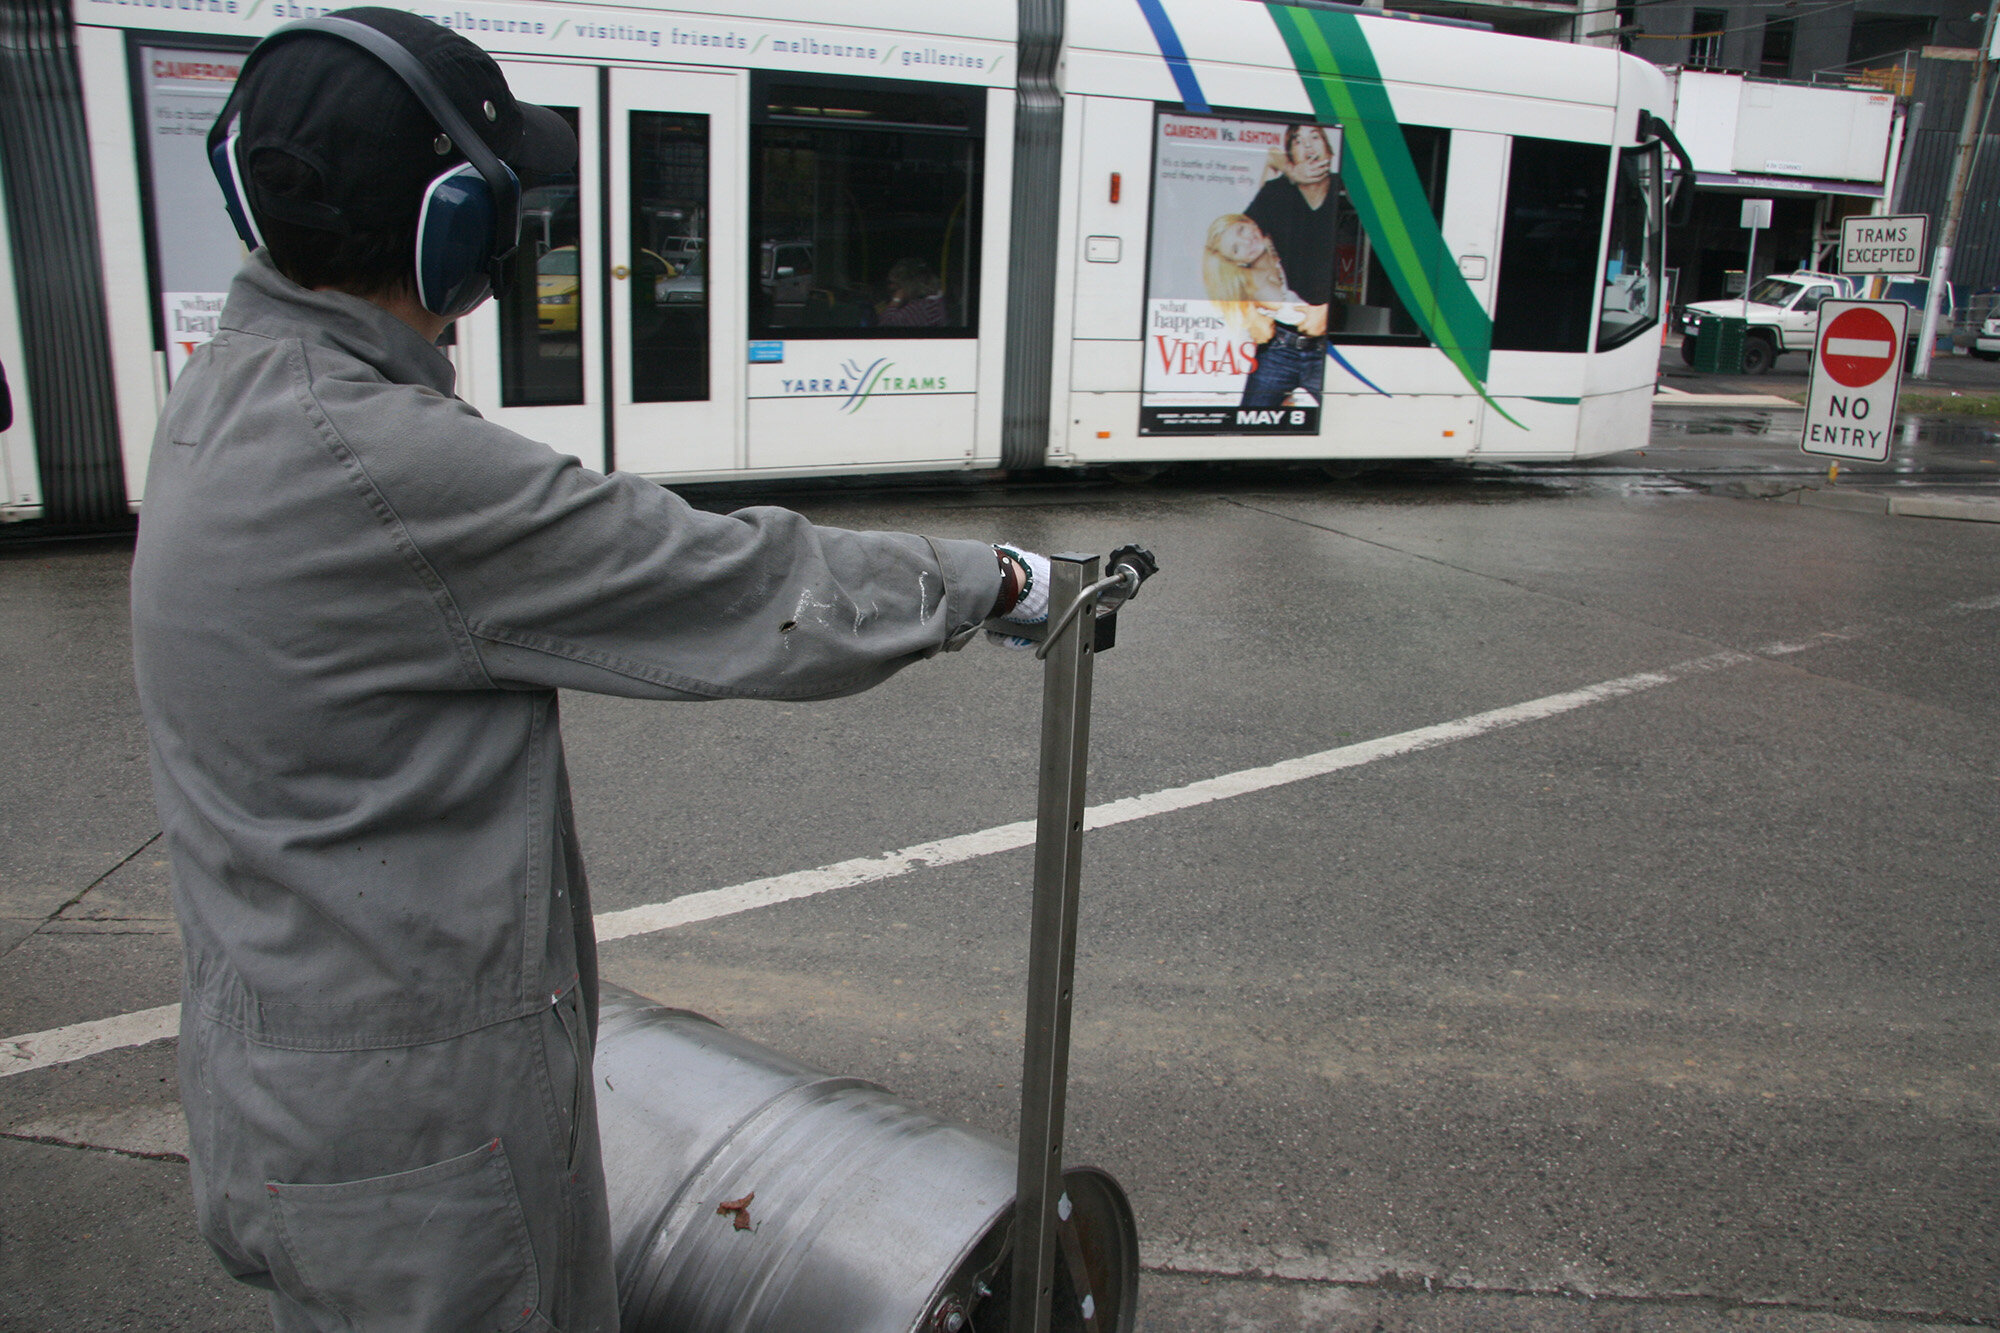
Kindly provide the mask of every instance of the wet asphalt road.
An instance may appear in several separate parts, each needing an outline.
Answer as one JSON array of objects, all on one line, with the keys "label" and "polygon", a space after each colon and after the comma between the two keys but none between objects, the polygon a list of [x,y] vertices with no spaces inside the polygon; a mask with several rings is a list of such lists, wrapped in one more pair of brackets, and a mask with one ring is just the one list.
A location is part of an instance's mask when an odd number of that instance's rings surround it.
[{"label": "wet asphalt road", "polygon": [[[1666,412],[1646,453],[1570,468],[1396,470],[1345,484],[1298,472],[1198,469],[1137,488],[1066,485],[787,496],[819,520],[1090,550],[1141,538],[1164,564],[1097,671],[1093,805],[1538,701],[1567,700],[1426,748],[1092,833],[1086,844],[1068,1155],[1112,1168],[1132,1195],[1143,1235],[1142,1329],[1811,1329],[2000,1325],[2000,570],[2000,524],[1897,518],[1731,497],[1739,481],[1810,474],[1775,415]],[[829,704],[666,706],[566,697],[568,745],[599,911],[615,910],[982,829],[1031,815],[1038,674],[1023,659],[982,647],[914,669],[875,693]],[[0,550],[8,798],[0,814],[0,1035],[24,1034],[172,1002],[177,961],[126,658],[123,545]],[[1021,850],[607,945],[607,977],[995,1131],[1012,1132],[1031,854]],[[0,1329],[262,1328],[257,1294],[232,1288],[193,1236],[176,1136],[172,1042],[160,1042],[0,1080]],[[1907,481],[1982,492],[2000,443],[1992,428],[1952,423],[1911,440]]]},{"label": "wet asphalt road", "polygon": [[[1813,359],[1803,352],[1790,352],[1778,356],[1767,373],[1759,376],[1705,373],[1694,370],[1681,356],[1679,335],[1670,333],[1665,336],[1658,366],[1660,384],[1669,390],[1693,393],[1804,393]],[[1901,387],[1906,399],[1928,395],[1975,394],[1985,396],[2000,394],[2000,362],[1962,353],[1934,356],[1929,375],[1924,380],[1905,375]]]}]

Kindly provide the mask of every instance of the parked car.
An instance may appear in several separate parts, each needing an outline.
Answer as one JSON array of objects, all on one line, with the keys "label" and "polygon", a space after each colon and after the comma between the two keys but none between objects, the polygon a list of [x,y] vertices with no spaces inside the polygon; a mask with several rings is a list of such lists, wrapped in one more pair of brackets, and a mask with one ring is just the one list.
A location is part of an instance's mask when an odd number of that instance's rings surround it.
[{"label": "parked car", "polygon": [[580,270],[578,248],[572,245],[556,248],[543,255],[537,263],[537,304],[539,329],[544,332],[576,333],[579,325]]},{"label": "parked car", "polygon": [[655,305],[664,307],[701,305],[705,299],[705,267],[703,255],[697,249],[675,273],[665,274],[655,280],[653,288]]},{"label": "parked car", "polygon": [[1824,300],[1852,297],[1856,288],[1852,279],[1838,275],[1800,271],[1761,279],[1746,297],[1712,300],[1689,305],[1683,318],[1683,361],[1693,365],[1703,322],[1712,318],[1733,317],[1748,319],[1743,358],[1744,373],[1760,374],[1770,370],[1779,354],[1790,351],[1810,352],[1815,345],[1819,307]]},{"label": "parked car", "polygon": [[700,259],[704,252],[705,242],[703,238],[676,235],[664,238],[657,252],[678,272],[685,269],[687,265]]},{"label": "parked car", "polygon": [[[1907,324],[1904,366],[1906,370],[1913,369],[1929,287],[1929,278],[1900,278],[1889,281],[1883,299],[1903,301],[1912,308]],[[1943,346],[1949,347],[1956,316],[1955,285],[1947,281],[1939,308],[1937,328]]]},{"label": "parked car", "polygon": [[2000,316],[1994,316],[1984,320],[1974,339],[1972,349],[1974,355],[1986,360],[2000,360]]},{"label": "parked car", "polygon": [[814,246],[808,241],[765,241],[761,247],[759,275],[762,292],[774,311],[781,317],[795,317],[805,306],[814,287]]}]

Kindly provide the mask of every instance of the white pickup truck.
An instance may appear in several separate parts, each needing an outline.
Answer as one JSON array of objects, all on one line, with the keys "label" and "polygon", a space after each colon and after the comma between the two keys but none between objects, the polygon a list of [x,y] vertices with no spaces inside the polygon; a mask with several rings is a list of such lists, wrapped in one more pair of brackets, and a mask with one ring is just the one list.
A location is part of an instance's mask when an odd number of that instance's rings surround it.
[{"label": "white pickup truck", "polygon": [[1683,315],[1682,359],[1692,366],[1703,320],[1726,316],[1748,319],[1743,355],[1743,372],[1756,375],[1770,370],[1779,354],[1790,351],[1811,352],[1815,344],[1820,303],[1829,299],[1845,299],[1855,294],[1852,279],[1837,275],[1803,271],[1765,277],[1754,285],[1747,299],[1727,298],[1690,304]]}]

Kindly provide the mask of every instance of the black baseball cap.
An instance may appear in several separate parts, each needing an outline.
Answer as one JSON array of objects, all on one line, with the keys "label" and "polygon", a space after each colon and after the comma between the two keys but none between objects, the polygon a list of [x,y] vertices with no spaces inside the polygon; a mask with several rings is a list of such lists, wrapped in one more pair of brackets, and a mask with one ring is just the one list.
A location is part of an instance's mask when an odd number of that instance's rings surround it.
[{"label": "black baseball cap", "polygon": [[[253,197],[253,206],[302,225],[328,230],[391,228],[409,223],[429,181],[465,158],[407,85],[383,60],[354,43],[325,33],[280,31],[253,53],[231,99],[241,160],[251,164],[265,151],[283,152],[315,170],[322,185],[316,205]],[[577,161],[576,137],[565,119],[548,108],[516,101],[492,56],[453,30],[404,11],[372,6],[342,10],[326,16],[364,24],[395,40],[420,64],[463,119],[526,184],[571,173]]]}]

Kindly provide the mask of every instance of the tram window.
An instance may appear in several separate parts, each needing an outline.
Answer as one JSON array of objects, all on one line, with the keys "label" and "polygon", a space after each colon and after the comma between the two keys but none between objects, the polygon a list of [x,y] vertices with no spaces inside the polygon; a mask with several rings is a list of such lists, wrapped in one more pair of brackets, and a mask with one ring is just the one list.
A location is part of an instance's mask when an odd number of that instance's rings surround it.
[{"label": "tram window", "polygon": [[[519,248],[510,263],[505,292],[497,300],[500,325],[502,404],[507,407],[581,404],[584,400],[582,341],[585,336],[584,289],[579,261],[580,219],[577,179],[572,175],[531,184],[522,194],[522,230]],[[555,107],[575,131],[578,123],[577,108]]]},{"label": "tram window", "polygon": [[708,232],[709,119],[706,115],[634,111],[630,123],[630,199],[632,381],[634,402],[700,401],[709,399],[709,316],[706,263]]},{"label": "tram window", "polygon": [[[1343,182],[1337,186],[1338,211],[1335,223],[1335,249],[1334,302],[1329,314],[1328,338],[1335,343],[1428,343],[1426,338],[1393,286],[1374,243],[1365,230]],[[1425,126],[1402,126],[1402,135],[1430,210],[1442,222],[1448,164],[1450,131]],[[1438,257],[1448,260],[1440,247]]]},{"label": "tram window", "polygon": [[1617,346],[1658,323],[1661,276],[1664,258],[1662,146],[1655,143],[1621,150],[1611,205],[1611,224],[1603,277],[1603,297],[1596,344],[1601,351]]},{"label": "tram window", "polygon": [[964,337],[976,334],[983,89],[895,81],[763,75],[753,87],[750,275],[751,337]]},{"label": "tram window", "polygon": [[1607,145],[1518,137],[1513,140],[1493,327],[1493,347],[1497,350],[1585,352],[1590,345],[1590,319],[1597,288],[1595,261],[1603,222],[1610,149]]}]

